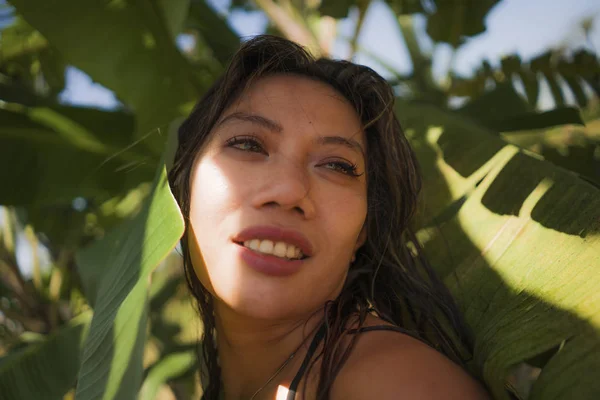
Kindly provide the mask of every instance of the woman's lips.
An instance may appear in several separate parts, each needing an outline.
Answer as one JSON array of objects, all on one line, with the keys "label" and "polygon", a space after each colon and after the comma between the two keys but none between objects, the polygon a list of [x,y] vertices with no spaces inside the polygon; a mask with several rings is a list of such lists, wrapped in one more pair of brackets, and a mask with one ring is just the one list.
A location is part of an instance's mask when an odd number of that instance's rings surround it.
[{"label": "woman's lips", "polygon": [[272,255],[260,253],[245,247],[241,244],[234,242],[239,256],[247,265],[258,272],[268,275],[281,277],[291,275],[297,272],[304,264],[308,257],[300,260],[288,260]]}]

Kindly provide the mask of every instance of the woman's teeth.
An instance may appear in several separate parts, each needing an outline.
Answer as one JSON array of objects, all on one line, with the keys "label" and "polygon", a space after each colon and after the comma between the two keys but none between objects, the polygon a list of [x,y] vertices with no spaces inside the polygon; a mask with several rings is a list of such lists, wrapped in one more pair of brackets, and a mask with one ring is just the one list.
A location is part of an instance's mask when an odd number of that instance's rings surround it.
[{"label": "woman's teeth", "polygon": [[274,242],[270,240],[266,240],[252,239],[253,240],[248,240],[243,243],[244,246],[258,252],[266,254],[274,255],[281,258],[294,259],[300,259],[304,257],[304,256],[300,249],[294,245],[288,244],[284,242]]}]

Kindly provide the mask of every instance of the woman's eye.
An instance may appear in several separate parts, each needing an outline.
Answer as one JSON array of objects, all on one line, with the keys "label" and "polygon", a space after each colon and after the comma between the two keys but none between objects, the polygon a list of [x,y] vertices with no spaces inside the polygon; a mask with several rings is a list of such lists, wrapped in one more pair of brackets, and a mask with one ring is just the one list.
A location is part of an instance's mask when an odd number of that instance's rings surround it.
[{"label": "woman's eye", "polygon": [[[242,151],[251,152],[262,153],[266,154],[262,146],[259,141],[252,137],[243,137],[237,136],[226,141],[227,147],[231,147]],[[357,177],[363,175],[357,173],[357,165],[339,161],[333,161],[322,164],[329,169],[340,172],[349,176]]]},{"label": "woman's eye", "polygon": [[363,175],[357,173],[357,165],[344,162],[335,162],[331,161],[333,162],[328,162],[324,164],[322,164],[327,166],[331,165],[334,167],[329,169],[331,169],[342,172],[343,173],[350,176],[357,177]]},{"label": "woman's eye", "polygon": [[253,152],[264,153],[262,146],[257,140],[251,137],[233,137],[226,142],[228,147],[232,147],[244,151]]}]

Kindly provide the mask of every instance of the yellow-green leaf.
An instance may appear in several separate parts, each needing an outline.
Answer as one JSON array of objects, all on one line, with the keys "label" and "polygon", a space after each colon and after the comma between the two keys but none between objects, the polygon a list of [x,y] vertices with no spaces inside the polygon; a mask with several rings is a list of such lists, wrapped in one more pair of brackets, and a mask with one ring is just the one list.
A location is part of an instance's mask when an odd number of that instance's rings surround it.
[{"label": "yellow-green leaf", "polygon": [[600,337],[600,190],[567,171],[523,152],[514,146],[494,140],[489,132],[450,113],[417,105],[403,107],[412,116],[404,124],[424,164],[430,166],[425,169],[426,201],[435,205],[428,217],[429,223],[418,233],[432,264],[444,278],[465,314],[475,338],[474,363],[497,399],[506,399],[505,382],[513,367],[550,350],[551,360],[543,366],[539,379],[533,383],[532,399],[596,398],[600,396],[600,383],[593,372],[600,370],[600,360],[597,356]]}]

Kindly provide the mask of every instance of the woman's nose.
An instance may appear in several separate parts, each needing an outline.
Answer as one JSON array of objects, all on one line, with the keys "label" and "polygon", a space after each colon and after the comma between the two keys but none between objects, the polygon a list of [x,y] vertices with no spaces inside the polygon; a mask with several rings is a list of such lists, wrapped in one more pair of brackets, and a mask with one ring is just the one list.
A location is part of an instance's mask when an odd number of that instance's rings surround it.
[{"label": "woman's nose", "polygon": [[296,210],[302,214],[305,218],[312,218],[315,211],[311,189],[310,177],[306,167],[303,167],[300,162],[293,160],[281,160],[270,165],[265,166],[266,171],[263,175],[263,182],[257,188],[255,194],[254,203],[256,207],[279,207],[285,210]]}]

